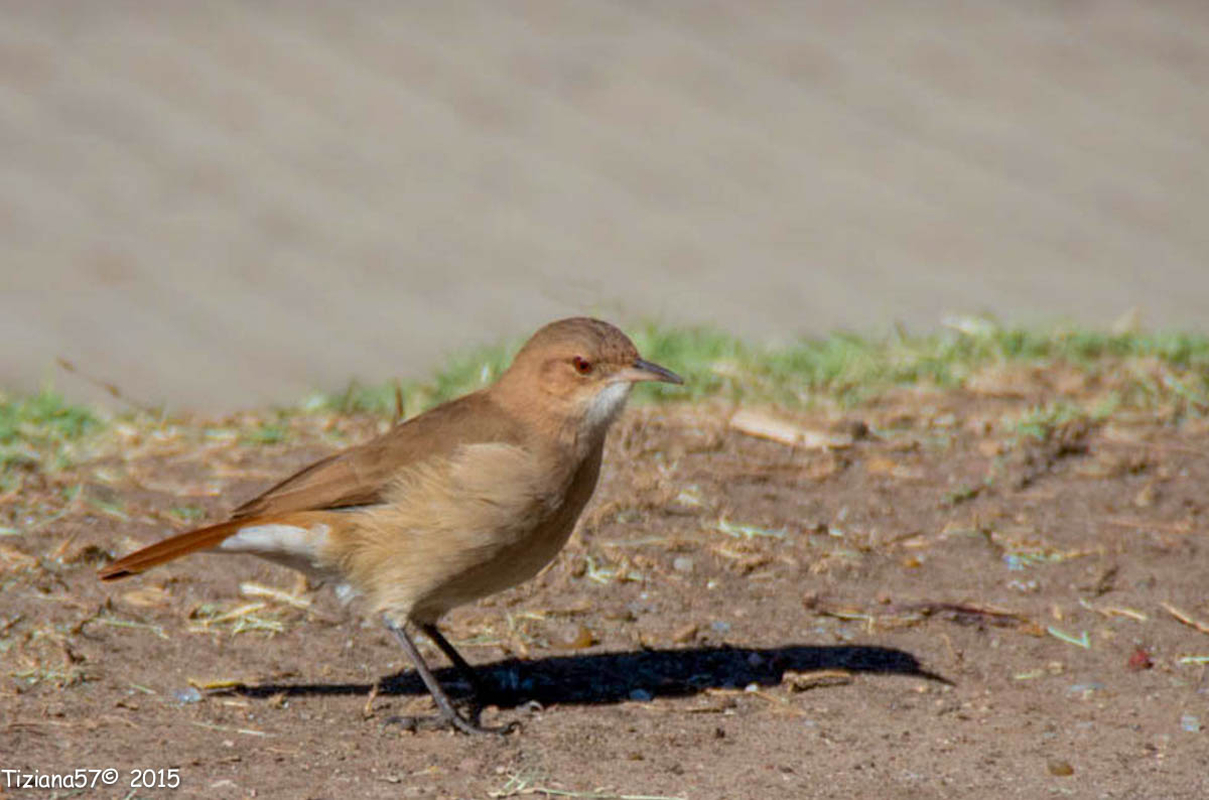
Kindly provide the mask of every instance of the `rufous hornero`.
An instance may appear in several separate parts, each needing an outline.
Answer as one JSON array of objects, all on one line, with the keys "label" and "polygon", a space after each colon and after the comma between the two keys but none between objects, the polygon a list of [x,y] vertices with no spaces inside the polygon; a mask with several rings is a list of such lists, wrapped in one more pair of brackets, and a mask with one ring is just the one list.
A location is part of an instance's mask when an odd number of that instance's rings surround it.
[{"label": "rufous hornero", "polygon": [[419,653],[406,627],[409,623],[426,634],[481,696],[483,688],[474,671],[436,627],[448,610],[501,591],[533,577],[561,551],[597,484],[606,434],[637,381],[683,382],[674,372],[642,359],[632,341],[614,325],[591,318],[571,318],[548,324],[531,337],[495,384],[430,409],[369,441],[321,459],[235,509],[227,521],[177,535],[121,558],[99,572],[102,580],[120,579],[195,552],[251,553],[337,586],[341,595],[360,596],[400,642],[435,701],[443,721],[466,733],[507,730],[480,726],[477,710],[469,717],[460,714]]}]

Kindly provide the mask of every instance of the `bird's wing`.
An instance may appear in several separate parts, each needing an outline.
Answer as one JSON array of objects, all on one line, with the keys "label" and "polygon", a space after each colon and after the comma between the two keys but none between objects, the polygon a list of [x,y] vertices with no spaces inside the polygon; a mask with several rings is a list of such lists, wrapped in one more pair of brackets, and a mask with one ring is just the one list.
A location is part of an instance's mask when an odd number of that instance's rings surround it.
[{"label": "bird's wing", "polygon": [[315,522],[337,528],[348,519],[345,514],[329,513],[335,509],[381,504],[400,475],[435,461],[446,460],[465,445],[492,443],[523,445],[523,432],[515,420],[497,407],[486,392],[478,392],[443,405],[398,426],[378,438],[322,459],[307,467],[236,509],[228,521],[179,534],[127,555],[100,571],[102,580],[116,580],[198,551],[219,547],[223,541],[245,528],[267,525],[282,525],[306,528]]},{"label": "bird's wing", "polygon": [[242,520],[271,514],[314,509],[370,505],[381,501],[383,491],[389,480],[391,472],[376,446],[377,440],[336,453],[311,464],[232,511],[232,519]]},{"label": "bird's wing", "polygon": [[497,407],[486,393],[478,392],[437,407],[402,424],[373,440],[317,461],[235,509],[231,518],[244,519],[301,511],[342,508],[383,503],[385,494],[400,471],[433,458],[447,457],[461,445],[487,442],[520,443],[521,431],[514,421]]}]

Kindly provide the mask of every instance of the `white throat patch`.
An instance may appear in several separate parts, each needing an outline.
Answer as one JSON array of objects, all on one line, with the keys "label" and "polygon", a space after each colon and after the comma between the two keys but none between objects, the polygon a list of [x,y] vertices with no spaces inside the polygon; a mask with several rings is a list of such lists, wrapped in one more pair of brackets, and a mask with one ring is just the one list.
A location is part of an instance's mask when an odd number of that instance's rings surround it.
[{"label": "white throat patch", "polygon": [[628,382],[615,382],[608,385],[593,397],[584,419],[584,427],[588,430],[599,430],[609,425],[620,411],[628,397],[632,384]]}]

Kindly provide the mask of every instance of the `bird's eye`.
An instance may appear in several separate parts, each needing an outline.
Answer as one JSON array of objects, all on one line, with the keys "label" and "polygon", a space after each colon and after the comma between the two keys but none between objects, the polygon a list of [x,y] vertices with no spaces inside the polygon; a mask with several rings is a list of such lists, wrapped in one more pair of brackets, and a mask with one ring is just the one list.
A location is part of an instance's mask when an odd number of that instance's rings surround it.
[{"label": "bird's eye", "polygon": [[579,374],[584,375],[590,374],[593,370],[593,364],[588,360],[577,355],[572,361],[573,365]]}]

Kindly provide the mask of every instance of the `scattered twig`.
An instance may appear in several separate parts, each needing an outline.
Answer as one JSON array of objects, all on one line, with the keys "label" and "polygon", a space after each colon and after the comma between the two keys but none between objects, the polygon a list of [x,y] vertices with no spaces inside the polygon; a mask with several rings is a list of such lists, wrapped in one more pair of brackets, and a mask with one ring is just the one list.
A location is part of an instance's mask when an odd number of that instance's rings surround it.
[{"label": "scattered twig", "polygon": [[501,789],[487,792],[489,797],[498,798],[543,794],[547,796],[577,798],[584,800],[687,800],[681,796],[647,795],[634,795],[597,791],[576,791],[533,785],[530,778],[513,774]]},{"label": "scattered twig", "polygon": [[852,673],[846,670],[838,669],[824,669],[804,672],[788,670],[783,673],[782,679],[793,692],[801,692],[816,688],[837,686],[851,684],[854,679]]},{"label": "scattered twig", "polygon": [[75,727],[79,724],[77,723],[47,720],[18,720],[4,724],[4,728],[8,730],[25,728],[34,729],[45,726],[64,727]]},{"label": "scattered twig", "polygon": [[152,624],[120,619],[108,616],[99,616],[91,621],[114,627],[120,627],[149,630],[162,639],[166,640],[170,639],[161,626]]},{"label": "scattered twig", "polygon": [[849,435],[837,434],[809,429],[788,421],[774,417],[764,412],[746,409],[740,409],[734,413],[729,422],[730,427],[740,432],[754,437],[768,439],[792,446],[810,449],[838,449],[850,447],[853,443],[853,437]]},{"label": "scattered twig", "polygon": [[1052,626],[1047,626],[1046,631],[1052,636],[1069,644],[1086,649],[1090,649],[1091,645],[1089,637],[1086,631],[1082,631],[1080,636],[1076,637]]},{"label": "scattered twig", "polygon": [[6,620],[2,623],[0,623],[0,635],[6,634],[14,625],[24,619],[24,615],[18,614],[10,619]]},{"label": "scattered twig", "polygon": [[402,384],[397,378],[394,387],[395,412],[392,424],[396,425],[403,421],[405,414],[405,408]]},{"label": "scattered twig", "polygon": [[731,523],[724,518],[720,518],[715,525],[715,529],[734,538],[751,539],[757,537],[764,537],[782,539],[786,537],[786,529],[772,529],[762,528],[757,526]]},{"label": "scattered twig", "polygon": [[368,694],[364,705],[362,711],[363,718],[368,719],[372,718],[374,714],[373,704],[379,693],[380,689],[380,680],[375,680]]},{"label": "scattered twig", "polygon": [[1106,524],[1122,527],[1128,527],[1146,529],[1178,534],[1188,534],[1192,532],[1192,526],[1187,523],[1165,523],[1149,520],[1121,517],[1111,517],[1104,520]]},{"label": "scattered twig", "polygon": [[1126,617],[1141,622],[1145,622],[1150,618],[1145,614],[1137,610],[1126,607],[1106,606],[1098,607],[1084,599],[1080,598],[1078,602],[1082,607],[1107,617]]},{"label": "scattered twig", "polygon": [[1016,613],[987,607],[959,603],[927,601],[893,606],[893,610],[897,612],[917,613],[925,617],[937,616],[943,619],[964,625],[977,624],[988,624],[999,627],[1015,627],[1029,623],[1028,619]]},{"label": "scattered twig", "polygon": [[252,729],[234,728],[193,720],[189,720],[190,724],[199,727],[223,732],[262,737],[272,737],[274,734]]},{"label": "scattered twig", "polygon": [[1165,602],[1160,602],[1159,605],[1176,619],[1182,623],[1199,631],[1205,634],[1209,634],[1209,624],[1197,620],[1193,618],[1185,612]]},{"label": "scattered twig", "polygon": [[117,715],[110,714],[100,715],[99,719],[103,721],[108,721],[125,725],[136,729],[140,727],[138,724],[131,720]]},{"label": "scattered twig", "polygon": [[245,604],[220,615],[202,620],[200,621],[202,626],[207,627],[238,619],[251,614],[266,607],[266,603],[262,602],[254,602]]},{"label": "scattered twig", "polygon": [[239,679],[229,678],[202,680],[194,678],[186,678],[187,684],[201,691],[209,691],[233,689],[245,686],[245,682]]},{"label": "scattered twig", "polygon": [[240,592],[246,596],[268,598],[304,610],[309,610],[312,604],[309,599],[291,594],[283,590],[251,582],[244,582],[239,585]]},{"label": "scattered twig", "polygon": [[862,622],[871,630],[876,626],[889,627],[902,627],[918,624],[932,616],[962,625],[988,625],[999,627],[1026,629],[1033,625],[1032,621],[1020,614],[990,607],[940,601],[927,601],[893,605],[888,608],[889,613],[879,614],[868,612],[855,608],[821,604],[815,600],[809,607],[820,615]]},{"label": "scattered twig", "polygon": [[127,396],[113,383],[105,381],[82,371],[73,363],[62,357],[57,357],[56,362],[60,368],[69,373],[78,377],[85,382],[104,391],[117,400],[136,410],[154,416],[160,415],[160,410],[148,404],[133,400]]}]

